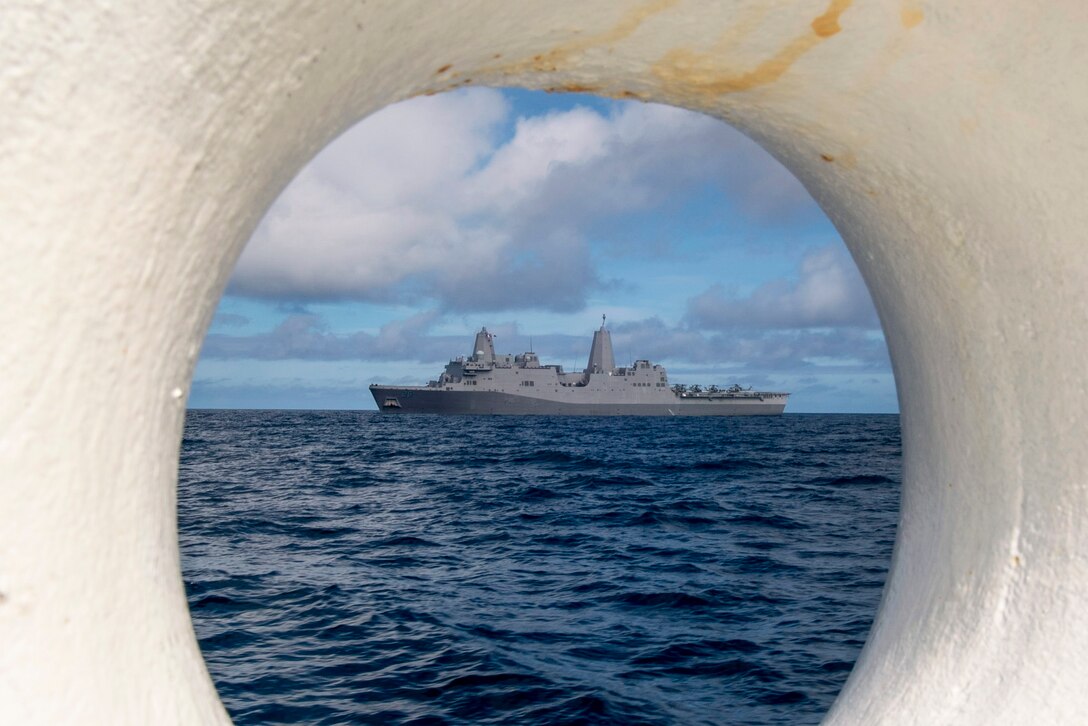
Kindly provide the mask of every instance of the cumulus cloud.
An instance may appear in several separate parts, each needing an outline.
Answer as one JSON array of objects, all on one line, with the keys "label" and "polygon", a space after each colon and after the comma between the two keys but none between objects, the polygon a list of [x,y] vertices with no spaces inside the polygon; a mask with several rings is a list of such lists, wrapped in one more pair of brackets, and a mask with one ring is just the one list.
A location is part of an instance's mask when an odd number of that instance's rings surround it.
[{"label": "cumulus cloud", "polygon": [[468,235],[451,209],[455,187],[495,145],[498,126],[509,112],[501,93],[487,91],[421,99],[390,107],[364,121],[321,152],[297,177],[268,212],[239,260],[230,288],[231,293],[263,298],[310,300],[356,299],[390,301],[411,293],[398,290],[398,284],[420,274],[463,274],[473,268],[474,261],[496,253],[505,242],[482,228]]},{"label": "cumulus cloud", "polygon": [[[890,369],[883,337],[857,327],[810,330],[751,331],[720,333],[670,325],[655,317],[613,325],[612,334],[619,366],[631,363],[624,354],[674,366],[703,368],[716,367],[752,374],[854,369],[886,371]],[[376,334],[360,331],[343,335],[329,331],[320,316],[294,313],[266,333],[248,335],[208,334],[202,357],[209,359],[293,360],[326,361],[353,360],[382,362],[401,361],[441,364],[455,356],[470,353],[471,335],[436,335],[430,331],[440,318],[434,310],[387,323]],[[589,354],[590,336],[552,334],[534,336],[535,349],[546,363],[560,363],[569,369],[580,370]],[[501,323],[488,328],[497,334],[497,352],[520,353],[526,342],[515,323]]]},{"label": "cumulus cloud", "polygon": [[426,311],[405,319],[392,321],[381,327],[377,334],[360,331],[345,335],[330,332],[320,316],[308,313],[290,314],[269,332],[238,336],[211,332],[206,338],[201,357],[209,359],[292,360],[406,360],[433,361],[447,358],[456,340],[458,349],[466,345],[458,338],[426,335],[427,331],[437,318],[437,312]]},{"label": "cumulus cloud", "polygon": [[[262,333],[242,335],[208,333],[201,356],[209,360],[410,361],[427,363],[444,362],[458,355],[470,355],[473,335],[436,335],[430,331],[442,318],[436,311],[430,310],[386,323],[376,334],[363,331],[348,333],[333,333],[320,315],[304,312],[290,314],[271,329]],[[561,361],[588,356],[590,336],[552,335],[535,335],[536,348]],[[528,342],[515,322],[498,322],[487,327],[496,336],[497,353],[520,353]]]},{"label": "cumulus cloud", "polygon": [[693,329],[684,325],[671,326],[656,318],[616,325],[613,334],[614,348],[657,361],[699,366],[719,366],[748,371],[786,371],[799,372],[831,367],[887,370],[889,366],[886,345],[882,336],[858,328],[837,328],[818,330],[780,330],[767,332],[757,330],[718,332]]},{"label": "cumulus cloud", "polygon": [[686,320],[694,328],[718,330],[734,328],[795,329],[845,326],[866,329],[879,329],[879,323],[868,292],[855,265],[843,248],[827,247],[808,252],[801,261],[797,280],[777,279],[764,283],[747,296],[740,296],[716,285],[688,301]]},{"label": "cumulus cloud", "polygon": [[374,114],[325,149],[305,168],[271,208],[238,263],[229,291],[234,294],[273,300],[351,300],[432,304],[452,311],[538,309],[569,311],[583,308],[587,295],[608,285],[597,271],[587,239],[590,230],[607,227],[621,216],[681,203],[691,190],[711,185],[740,213],[765,222],[817,217],[820,212],[793,176],[738,133],[717,120],[673,108],[641,104],[619,105],[610,115],[583,108],[512,121],[512,109],[500,91],[475,89],[401,103]]}]

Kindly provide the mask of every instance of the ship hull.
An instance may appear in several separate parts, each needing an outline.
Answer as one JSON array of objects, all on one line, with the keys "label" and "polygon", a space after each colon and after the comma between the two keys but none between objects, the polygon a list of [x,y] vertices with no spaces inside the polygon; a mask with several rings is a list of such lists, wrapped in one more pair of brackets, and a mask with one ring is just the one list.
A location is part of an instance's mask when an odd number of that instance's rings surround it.
[{"label": "ship hull", "polygon": [[664,402],[563,401],[491,391],[460,391],[429,387],[399,387],[374,385],[370,389],[381,412],[389,414],[504,415],[613,416],[732,416],[779,415],[784,412],[786,396],[721,398],[676,398]]}]

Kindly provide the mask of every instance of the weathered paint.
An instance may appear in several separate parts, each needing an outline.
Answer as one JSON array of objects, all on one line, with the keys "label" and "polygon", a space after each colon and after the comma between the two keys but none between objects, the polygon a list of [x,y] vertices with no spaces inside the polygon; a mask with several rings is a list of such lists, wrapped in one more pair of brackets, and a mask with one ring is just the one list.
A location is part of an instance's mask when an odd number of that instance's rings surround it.
[{"label": "weathered paint", "polygon": [[857,668],[828,718],[829,723],[1079,723],[1088,709],[1088,526],[1088,204],[1088,87],[1084,82],[1088,5],[1079,0],[1019,3],[876,0],[855,4],[769,0],[549,3],[298,0],[235,4],[206,0],[152,6],[90,0],[80,3],[18,3],[5,8],[0,34],[0,291],[0,371],[0,721],[7,723],[211,723],[226,720],[195,644],[178,569],[174,489],[185,392],[210,317],[240,249],[278,191],[323,145],[360,118],[396,100],[469,83],[580,90],[679,104],[727,120],[750,135],[797,174],[841,231],[874,295],[896,370],[904,428],[904,491],[899,538],[882,607]]},{"label": "weathered paint", "polygon": [[695,52],[684,49],[677,49],[670,52],[655,65],[654,71],[665,83],[673,86],[686,85],[698,93],[716,95],[745,91],[776,81],[791,68],[795,62],[822,42],[841,32],[840,17],[852,4],[853,0],[833,0],[825,13],[815,18],[808,28],[792,39],[770,57],[762,61],[751,70],[736,72],[722,66],[719,59],[728,48],[728,35],[725,42],[719,42],[710,52]]}]

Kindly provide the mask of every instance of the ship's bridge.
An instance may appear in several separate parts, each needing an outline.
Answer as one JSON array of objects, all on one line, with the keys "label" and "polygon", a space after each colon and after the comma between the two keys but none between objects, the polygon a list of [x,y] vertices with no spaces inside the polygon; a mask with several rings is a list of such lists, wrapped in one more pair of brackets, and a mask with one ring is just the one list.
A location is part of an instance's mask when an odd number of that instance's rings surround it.
[{"label": "ship's bridge", "polygon": [[521,368],[541,368],[539,358],[535,352],[525,352],[525,353],[518,355],[514,358],[514,365]]},{"label": "ship's bridge", "polygon": [[667,372],[663,366],[652,363],[645,359],[638,359],[629,367],[621,367],[614,370],[613,375],[630,379],[633,385],[652,385],[656,387],[668,387]]}]

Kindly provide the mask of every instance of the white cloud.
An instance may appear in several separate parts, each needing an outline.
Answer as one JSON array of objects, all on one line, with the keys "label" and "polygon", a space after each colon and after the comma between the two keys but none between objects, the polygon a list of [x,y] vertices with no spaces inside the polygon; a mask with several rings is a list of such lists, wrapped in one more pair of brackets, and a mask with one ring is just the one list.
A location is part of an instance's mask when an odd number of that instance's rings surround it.
[{"label": "white cloud", "polygon": [[427,332],[440,316],[434,311],[423,311],[405,319],[390,321],[375,334],[360,331],[348,334],[331,333],[320,316],[309,313],[290,314],[271,330],[253,335],[207,334],[201,358],[212,360],[242,359],[247,360],[373,360],[377,361],[402,360],[434,361],[449,359],[449,351],[468,346],[454,336],[429,336]]},{"label": "white cloud", "polygon": [[271,208],[238,262],[230,291],[263,298],[392,300],[401,295],[395,286],[413,275],[442,269],[454,275],[472,267],[471,261],[496,254],[504,242],[480,230],[469,236],[461,229],[450,202],[458,183],[492,148],[498,125],[509,113],[505,102],[499,92],[483,91],[419,99],[411,104],[392,106],[362,122],[323,151],[302,171]]},{"label": "white cloud", "polygon": [[878,330],[879,323],[868,292],[855,265],[843,248],[825,247],[810,252],[802,258],[798,280],[776,279],[763,284],[746,297],[731,293],[718,284],[688,301],[687,319],[688,325],[703,329],[756,328],[789,329],[833,327],[844,326]]},{"label": "white cloud", "polygon": [[[695,330],[682,326],[672,326],[655,317],[611,326],[618,365],[627,365],[636,357],[667,364],[674,373],[688,367],[746,373],[865,370],[887,371],[889,367],[885,343],[880,335],[857,328],[838,328],[827,330],[750,330],[721,333]],[[417,361],[436,365],[430,375],[437,374],[442,363],[459,354],[469,353],[472,335],[436,335],[431,330],[441,319],[435,311],[426,311],[401,320],[390,321],[375,334],[362,331],[338,334],[329,331],[319,316],[307,313],[292,314],[268,332],[252,335],[208,334],[202,357],[208,360],[307,361]],[[590,335],[543,334],[534,336],[535,349],[546,363],[558,363],[580,369],[589,353]],[[515,323],[499,323],[487,327],[499,337],[498,351],[506,353],[519,353],[526,340]]]},{"label": "white cloud", "polygon": [[609,152],[608,143],[613,131],[611,123],[599,114],[586,108],[577,108],[563,113],[554,113],[539,117],[523,118],[517,121],[513,138],[494,153],[486,167],[466,181],[464,198],[468,209],[509,212],[538,194],[542,185],[561,168],[572,168],[582,170],[590,168]]},{"label": "white cloud", "polygon": [[881,335],[854,328],[838,328],[827,330],[734,330],[722,333],[694,329],[684,326],[670,326],[656,317],[615,326],[613,333],[614,349],[630,351],[632,355],[674,365],[717,368],[748,372],[771,371],[806,371],[836,369],[885,370],[889,368],[886,345]]},{"label": "white cloud", "polygon": [[700,185],[715,185],[743,213],[759,219],[790,219],[811,214],[815,207],[796,180],[753,144],[719,121],[674,108],[640,104],[619,105],[607,116],[584,107],[516,121],[509,139],[503,139],[513,110],[499,91],[474,89],[401,103],[374,114],[331,144],[305,168],[271,208],[240,259],[229,291],[237,295],[280,300],[350,300],[435,304],[446,310],[580,309],[591,292],[605,287],[593,261],[585,231],[595,225],[608,225],[621,216],[675,202]]}]

